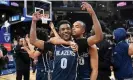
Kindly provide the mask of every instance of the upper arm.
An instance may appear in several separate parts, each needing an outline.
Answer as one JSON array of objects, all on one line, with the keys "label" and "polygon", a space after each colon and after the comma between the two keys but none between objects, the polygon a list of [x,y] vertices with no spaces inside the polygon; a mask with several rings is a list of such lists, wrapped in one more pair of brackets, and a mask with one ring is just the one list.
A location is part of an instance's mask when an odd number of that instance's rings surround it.
[{"label": "upper arm", "polygon": [[90,59],[91,64],[91,68],[94,70],[94,69],[97,70],[98,68],[98,53],[96,45],[93,45],[89,47]]},{"label": "upper arm", "polygon": [[29,49],[25,47],[25,49],[28,53],[31,58],[36,59],[41,53],[39,51],[35,50],[34,51]]},{"label": "upper arm", "polygon": [[42,40],[37,40],[33,43],[32,43],[34,46],[38,48],[43,50],[44,48],[44,41]]},{"label": "upper arm", "polygon": [[133,55],[133,43],[130,43],[128,50],[128,54],[131,55]]},{"label": "upper arm", "polygon": [[49,39],[49,42],[53,44],[61,44],[59,40],[61,39],[58,37],[53,37]]},{"label": "upper arm", "polygon": [[94,35],[89,37],[88,36],[87,41],[88,45],[91,46],[95,44],[96,44],[102,40],[98,39],[97,39],[96,35]]}]

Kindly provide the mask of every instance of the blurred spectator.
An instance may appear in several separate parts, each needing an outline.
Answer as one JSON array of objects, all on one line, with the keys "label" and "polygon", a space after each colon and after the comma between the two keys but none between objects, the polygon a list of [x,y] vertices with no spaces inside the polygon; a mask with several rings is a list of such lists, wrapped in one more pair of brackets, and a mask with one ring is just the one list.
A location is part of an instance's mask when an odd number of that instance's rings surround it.
[{"label": "blurred spectator", "polygon": [[15,59],[16,63],[16,70],[17,72],[16,73],[17,77],[16,75],[16,80],[22,80],[22,76],[24,76],[24,80],[29,80],[30,72],[30,59],[28,53],[22,49],[20,48],[22,47],[26,44],[24,44],[24,39],[22,38],[18,40],[18,43],[15,49],[16,55],[15,54],[16,58],[16,61]]},{"label": "blurred spectator", "polygon": [[118,29],[114,30],[113,35],[114,35],[114,39],[116,44],[114,48],[113,49],[113,55],[112,60],[114,72],[114,74],[117,80],[133,80],[133,75],[132,62],[131,55],[133,55],[133,44],[131,43],[132,44],[127,43],[126,38],[127,40],[127,33],[125,29],[123,28],[116,28]]},{"label": "blurred spectator", "polygon": [[1,44],[0,47],[0,76],[1,74],[1,70],[4,68],[5,64],[9,63],[8,62],[7,51],[5,47]]}]

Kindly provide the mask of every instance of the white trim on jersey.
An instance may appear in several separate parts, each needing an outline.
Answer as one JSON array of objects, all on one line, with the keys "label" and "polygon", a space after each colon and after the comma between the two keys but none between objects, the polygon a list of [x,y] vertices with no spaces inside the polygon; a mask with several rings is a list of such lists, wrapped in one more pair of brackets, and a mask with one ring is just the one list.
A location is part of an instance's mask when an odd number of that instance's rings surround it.
[{"label": "white trim on jersey", "polygon": [[[77,80],[77,75],[78,63],[78,58],[77,56],[77,60],[76,71],[76,75],[75,80]],[[78,54],[78,53],[77,52],[77,54]]]},{"label": "white trim on jersey", "polygon": [[48,71],[50,69],[48,61],[49,61],[48,58],[48,53],[50,52],[47,52],[46,55],[46,63],[48,67]]},{"label": "white trim on jersey", "polygon": [[61,44],[62,47],[67,48],[72,48],[69,46],[65,46]]},{"label": "white trim on jersey", "polygon": [[53,71],[55,67],[55,65],[54,67],[55,57],[56,53],[55,55],[56,49],[56,45],[53,47],[55,47],[54,54],[53,66]]},{"label": "white trim on jersey", "polygon": [[90,78],[82,78],[85,80],[90,80]]},{"label": "white trim on jersey", "polygon": [[44,60],[44,55],[42,53],[43,64],[45,68],[45,72],[46,70],[47,72],[46,67]]}]

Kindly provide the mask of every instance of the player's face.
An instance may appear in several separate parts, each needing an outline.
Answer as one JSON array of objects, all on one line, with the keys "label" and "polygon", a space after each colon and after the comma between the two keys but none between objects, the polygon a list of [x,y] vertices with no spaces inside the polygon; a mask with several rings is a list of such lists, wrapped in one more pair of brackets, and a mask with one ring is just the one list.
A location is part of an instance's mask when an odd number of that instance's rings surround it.
[{"label": "player's face", "polygon": [[75,36],[79,36],[83,34],[84,34],[85,31],[83,27],[80,22],[76,22],[73,24],[72,31],[72,35]]},{"label": "player's face", "polygon": [[69,24],[62,24],[61,26],[60,24],[59,33],[59,34],[61,37],[62,38],[67,41],[71,39],[71,29]]}]

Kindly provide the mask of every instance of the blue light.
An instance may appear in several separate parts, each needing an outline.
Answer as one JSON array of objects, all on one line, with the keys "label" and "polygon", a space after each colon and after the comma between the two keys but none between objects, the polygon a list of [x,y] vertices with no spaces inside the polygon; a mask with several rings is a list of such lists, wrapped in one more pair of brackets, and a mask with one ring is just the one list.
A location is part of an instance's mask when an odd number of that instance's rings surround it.
[{"label": "blue light", "polygon": [[0,0],[0,4],[3,4],[9,6],[9,0]]}]

